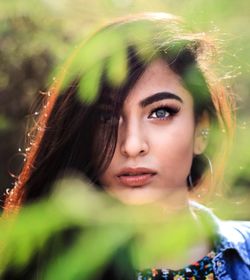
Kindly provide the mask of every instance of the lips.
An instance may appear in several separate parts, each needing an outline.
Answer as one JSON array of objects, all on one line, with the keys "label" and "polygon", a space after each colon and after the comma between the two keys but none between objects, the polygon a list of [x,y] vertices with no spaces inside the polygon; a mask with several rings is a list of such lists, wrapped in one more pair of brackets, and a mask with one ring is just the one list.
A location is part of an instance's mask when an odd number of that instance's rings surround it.
[{"label": "lips", "polygon": [[121,171],[117,176],[118,179],[123,185],[131,187],[138,187],[146,185],[150,183],[155,175],[156,175],[156,172],[155,171],[151,169],[145,168],[139,167],[141,168],[126,168],[122,170]]}]

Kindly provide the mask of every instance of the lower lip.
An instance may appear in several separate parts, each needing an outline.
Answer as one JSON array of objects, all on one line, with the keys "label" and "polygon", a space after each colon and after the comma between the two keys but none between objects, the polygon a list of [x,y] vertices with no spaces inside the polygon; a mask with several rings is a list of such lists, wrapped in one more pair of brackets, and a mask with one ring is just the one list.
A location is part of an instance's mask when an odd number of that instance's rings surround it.
[{"label": "lower lip", "polygon": [[151,182],[153,177],[155,176],[155,174],[149,173],[145,174],[138,175],[126,176],[119,176],[118,178],[120,182],[124,185],[131,187],[138,187],[143,186]]}]

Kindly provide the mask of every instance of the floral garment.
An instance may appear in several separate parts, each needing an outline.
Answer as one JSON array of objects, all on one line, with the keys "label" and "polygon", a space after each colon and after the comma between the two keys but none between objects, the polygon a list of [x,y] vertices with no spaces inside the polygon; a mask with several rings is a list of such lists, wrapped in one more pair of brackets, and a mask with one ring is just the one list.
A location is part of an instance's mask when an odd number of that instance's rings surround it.
[{"label": "floral garment", "polygon": [[202,259],[199,261],[192,264],[188,266],[183,269],[178,270],[160,269],[147,269],[142,271],[138,271],[137,274],[137,280],[156,280],[160,279],[171,280],[214,280],[218,279],[215,276],[213,269],[213,258],[215,257],[215,253],[212,251]]}]

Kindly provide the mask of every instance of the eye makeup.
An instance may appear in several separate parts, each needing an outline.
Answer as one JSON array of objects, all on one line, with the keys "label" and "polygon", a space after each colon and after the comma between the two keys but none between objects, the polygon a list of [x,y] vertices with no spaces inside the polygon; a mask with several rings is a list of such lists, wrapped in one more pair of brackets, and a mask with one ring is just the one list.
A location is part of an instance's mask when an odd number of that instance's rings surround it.
[{"label": "eye makeup", "polygon": [[162,100],[176,100],[178,102],[183,103],[183,100],[177,95],[173,93],[167,92],[159,92],[154,94],[144,99],[140,102],[141,107],[145,107],[156,102],[158,102]]},{"label": "eye makeup", "polygon": [[150,112],[148,118],[149,119],[165,120],[176,115],[181,109],[181,106],[180,106],[176,104],[165,104],[167,103],[159,104],[160,103],[156,104],[150,108]]}]

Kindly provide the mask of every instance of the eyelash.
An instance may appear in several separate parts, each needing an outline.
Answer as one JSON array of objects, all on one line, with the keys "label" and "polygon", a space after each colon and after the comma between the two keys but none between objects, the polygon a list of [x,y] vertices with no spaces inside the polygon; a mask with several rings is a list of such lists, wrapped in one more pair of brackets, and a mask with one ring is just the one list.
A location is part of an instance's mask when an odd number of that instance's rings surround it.
[{"label": "eyelash", "polygon": [[[176,106],[170,105],[172,106],[165,105],[161,105],[157,107],[152,110],[151,111],[148,118],[154,119],[165,120],[168,118],[173,116],[177,114],[180,110],[180,108]],[[161,117],[156,117],[158,116],[153,117],[151,116],[159,110],[165,110],[165,111],[167,114],[167,116]]]},{"label": "eyelash", "polygon": [[[151,119],[166,120],[166,119],[175,115],[179,112],[181,108],[177,106],[173,105],[169,106],[170,105],[158,105],[156,108],[152,109],[150,113],[148,118]],[[102,112],[102,113],[99,120],[102,124],[106,124],[116,122],[116,118],[112,113]],[[159,110],[165,110],[168,115],[164,117],[152,117],[153,114]]]}]

